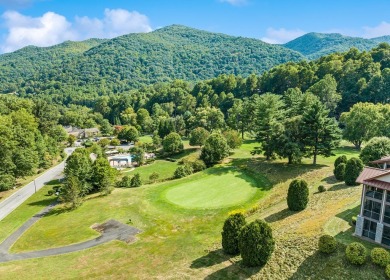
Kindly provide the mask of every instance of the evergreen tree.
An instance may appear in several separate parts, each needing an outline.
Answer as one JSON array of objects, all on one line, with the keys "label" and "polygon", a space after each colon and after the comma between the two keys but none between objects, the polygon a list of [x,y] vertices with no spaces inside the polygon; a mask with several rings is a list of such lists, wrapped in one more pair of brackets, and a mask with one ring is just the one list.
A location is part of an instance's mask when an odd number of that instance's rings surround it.
[{"label": "evergreen tree", "polygon": [[317,155],[322,155],[328,157],[332,155],[332,150],[336,148],[339,145],[341,132],[335,119],[328,117],[329,112],[321,102],[318,100],[308,108],[306,110],[303,115],[301,125],[303,142],[306,148],[306,156],[313,157],[313,164],[317,164]]},{"label": "evergreen tree", "polygon": [[259,153],[263,152],[267,160],[270,160],[271,158],[275,158],[276,152],[278,148],[278,144],[282,136],[283,130],[282,122],[285,117],[284,102],[282,101],[280,96],[273,94],[267,93],[257,98],[256,103],[256,108],[255,115],[256,113],[254,130],[256,134],[256,140],[261,143],[261,147],[253,152],[255,153]]}]

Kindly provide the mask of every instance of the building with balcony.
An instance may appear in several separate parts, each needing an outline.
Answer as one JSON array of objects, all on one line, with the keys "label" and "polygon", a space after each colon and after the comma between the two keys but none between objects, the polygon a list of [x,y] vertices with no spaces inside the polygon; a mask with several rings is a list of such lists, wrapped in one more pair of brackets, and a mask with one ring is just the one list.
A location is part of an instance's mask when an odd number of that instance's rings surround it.
[{"label": "building with balcony", "polygon": [[359,215],[357,217],[355,232],[355,236],[360,236],[371,240],[375,242],[386,246],[390,246],[390,156],[388,156],[370,163],[377,165],[380,168],[365,167],[357,179],[356,182],[363,184],[361,200],[361,206]]}]

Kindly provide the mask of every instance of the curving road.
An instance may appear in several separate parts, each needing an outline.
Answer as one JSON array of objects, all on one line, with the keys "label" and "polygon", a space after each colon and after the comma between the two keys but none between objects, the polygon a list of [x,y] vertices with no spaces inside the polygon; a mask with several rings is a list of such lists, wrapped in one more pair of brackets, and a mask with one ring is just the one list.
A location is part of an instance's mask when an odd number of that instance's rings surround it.
[{"label": "curving road", "polygon": [[[4,218],[19,206],[32,195],[37,191],[42,188],[45,184],[50,181],[60,177],[62,175],[65,165],[65,161],[61,162],[61,163],[45,172],[33,181],[28,184],[0,203],[0,221]],[[69,155],[77,148],[66,148],[65,152]]]}]

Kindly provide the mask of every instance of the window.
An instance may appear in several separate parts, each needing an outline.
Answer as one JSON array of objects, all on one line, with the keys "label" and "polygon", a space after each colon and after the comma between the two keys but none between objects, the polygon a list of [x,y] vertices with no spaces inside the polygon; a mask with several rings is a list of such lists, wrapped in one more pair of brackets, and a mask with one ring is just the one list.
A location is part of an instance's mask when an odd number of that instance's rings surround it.
[{"label": "window", "polygon": [[390,227],[386,226],[384,226],[382,238],[382,244],[389,246],[390,246]]},{"label": "window", "polygon": [[389,224],[390,224],[390,205],[386,205],[385,208],[383,222]]},{"label": "window", "polygon": [[374,198],[375,199],[382,200],[383,196],[383,189],[379,189],[374,187],[366,186],[366,194],[364,194],[368,197]]},{"label": "window", "polygon": [[362,235],[369,238],[373,240],[375,240],[376,231],[377,223],[366,219],[365,218],[363,227],[363,231]]},{"label": "window", "polygon": [[386,197],[386,202],[390,203],[390,193],[388,190]]},{"label": "window", "polygon": [[381,208],[381,203],[367,199],[366,199],[364,204],[364,208],[363,215],[364,216],[371,219],[379,221],[380,214]]}]

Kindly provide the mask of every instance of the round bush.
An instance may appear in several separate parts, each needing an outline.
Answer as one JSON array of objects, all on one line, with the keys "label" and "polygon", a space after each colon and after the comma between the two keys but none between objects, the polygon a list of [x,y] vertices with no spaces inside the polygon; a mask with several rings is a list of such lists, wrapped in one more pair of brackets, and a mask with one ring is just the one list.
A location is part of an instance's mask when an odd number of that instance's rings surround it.
[{"label": "round bush", "polygon": [[390,278],[390,265],[389,263],[386,267],[385,272],[387,277]]},{"label": "round bush", "polygon": [[351,264],[360,265],[364,264],[366,260],[366,248],[361,243],[357,242],[352,242],[354,243],[349,244],[346,249],[346,257],[347,259]]},{"label": "round bush", "polygon": [[337,249],[337,243],[336,239],[332,236],[328,235],[324,235],[320,237],[318,245],[319,247],[319,251],[323,253],[329,254],[335,252]]},{"label": "round bush", "polygon": [[287,200],[288,208],[293,211],[300,211],[305,209],[308,203],[309,190],[306,181],[305,181],[301,179],[294,179],[290,184],[288,191]]},{"label": "round bush", "polygon": [[4,175],[0,175],[0,191],[5,191],[10,189],[13,188],[16,182],[16,180],[12,175],[6,174],[2,174]]},{"label": "round bush", "polygon": [[318,190],[320,192],[325,192],[326,191],[326,187],[322,185],[319,185]]},{"label": "round bush", "polygon": [[371,252],[371,259],[373,263],[378,265],[382,267],[386,267],[390,262],[390,253],[386,250],[383,248],[374,248]]},{"label": "round bush", "polygon": [[121,181],[117,182],[117,187],[124,188],[130,188],[131,186],[131,177],[128,175],[124,175],[126,176],[122,177]]},{"label": "round bush", "polygon": [[345,177],[344,175],[345,184],[349,186],[354,186],[359,184],[355,182],[357,181],[356,180],[359,175],[362,171],[364,166],[363,167],[363,163],[360,159],[356,158],[352,158],[347,161],[347,162],[345,170]]},{"label": "round bush", "polygon": [[142,181],[141,180],[140,175],[139,173],[135,173],[133,177],[131,178],[130,183],[130,187],[140,187],[142,185]]},{"label": "round bush", "polygon": [[239,236],[239,249],[244,265],[251,267],[256,266],[260,266],[266,264],[269,259],[274,251],[275,243],[272,234],[272,230],[266,222],[262,220],[256,220],[251,223],[244,226],[241,230]]},{"label": "round bush", "polygon": [[335,168],[333,172],[335,177],[338,181],[344,181],[345,177],[346,164],[345,163],[342,163],[338,164]]},{"label": "round bush", "polygon": [[223,227],[222,236],[222,246],[225,253],[229,254],[234,255],[239,253],[238,241],[238,237],[241,229],[246,223],[244,215],[241,213],[236,213],[234,214],[229,216],[226,220]]},{"label": "round bush", "polygon": [[174,178],[182,178],[191,175],[193,173],[193,169],[190,164],[185,164],[181,166],[178,166],[174,173]]},{"label": "round bush", "polygon": [[336,168],[339,164],[344,163],[345,165],[347,161],[347,157],[344,155],[337,157],[334,163],[334,167]]},{"label": "round bush", "polygon": [[360,155],[360,159],[366,164],[370,162],[371,161],[377,160],[381,158],[390,154],[390,138],[386,137],[375,137],[368,141],[366,145],[362,150]]}]

